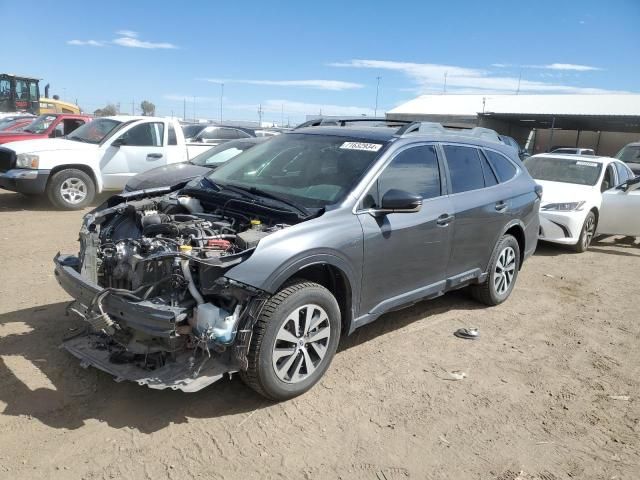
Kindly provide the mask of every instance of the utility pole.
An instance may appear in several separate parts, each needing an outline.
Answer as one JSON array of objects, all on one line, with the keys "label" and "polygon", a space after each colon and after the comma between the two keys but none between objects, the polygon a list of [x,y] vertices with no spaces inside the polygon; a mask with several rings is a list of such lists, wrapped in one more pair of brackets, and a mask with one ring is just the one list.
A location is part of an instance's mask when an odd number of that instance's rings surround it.
[{"label": "utility pole", "polygon": [[520,70],[518,81],[516,93],[517,96],[519,93],[521,81],[522,72]]},{"label": "utility pole", "polygon": [[135,100],[132,100],[132,108],[131,113],[132,111],[131,115],[134,116],[135,114]]},{"label": "utility pole", "polygon": [[193,96],[193,118],[195,124],[196,122],[196,98],[197,97]]},{"label": "utility pole", "polygon": [[284,104],[282,104],[281,107],[281,120],[280,127],[283,127],[284,125]]},{"label": "utility pole", "polygon": [[381,77],[382,76],[378,76],[376,77],[377,81],[376,92],[375,106],[374,113],[374,117],[378,116],[377,115],[378,104],[379,92],[379,88]]},{"label": "utility pole", "polygon": [[223,118],[223,108],[224,88],[224,83],[220,83],[221,88],[220,99],[220,121],[222,124]]},{"label": "utility pole", "polygon": [[260,103],[258,110],[259,120],[259,127],[263,126],[262,125],[262,117],[263,111]]},{"label": "utility pole", "polygon": [[444,80],[443,93],[447,94],[446,93],[447,81],[447,77],[448,73],[449,72],[445,71],[444,76]]},{"label": "utility pole", "polygon": [[183,101],[183,120],[186,121],[186,98],[184,98]]}]

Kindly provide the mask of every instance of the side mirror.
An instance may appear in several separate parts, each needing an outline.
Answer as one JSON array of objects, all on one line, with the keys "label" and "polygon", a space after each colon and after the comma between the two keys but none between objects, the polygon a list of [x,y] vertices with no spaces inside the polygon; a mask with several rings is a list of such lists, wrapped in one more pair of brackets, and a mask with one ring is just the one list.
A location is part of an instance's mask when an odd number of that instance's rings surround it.
[{"label": "side mirror", "polygon": [[422,197],[399,189],[390,189],[383,195],[380,208],[370,210],[373,215],[381,215],[391,213],[410,213],[417,212],[421,209],[422,203]]},{"label": "side mirror", "polygon": [[622,190],[626,193],[633,191],[639,188],[640,188],[640,176],[636,176],[635,178],[631,179],[630,179],[619,187]]},{"label": "side mirror", "polygon": [[126,142],[124,138],[122,137],[120,137],[116,139],[111,143],[111,146],[118,148],[118,147],[126,145]]},{"label": "side mirror", "polygon": [[55,138],[59,138],[64,137],[64,132],[58,129],[54,129],[52,133],[52,137]]}]

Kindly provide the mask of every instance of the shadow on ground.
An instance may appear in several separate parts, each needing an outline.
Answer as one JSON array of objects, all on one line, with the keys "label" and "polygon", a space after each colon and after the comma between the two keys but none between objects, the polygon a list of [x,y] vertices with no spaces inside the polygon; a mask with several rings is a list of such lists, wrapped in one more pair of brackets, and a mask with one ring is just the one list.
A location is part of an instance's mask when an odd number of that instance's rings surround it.
[{"label": "shadow on ground", "polygon": [[[0,191],[0,212],[36,211],[59,211],[48,200],[46,195],[36,196],[28,196],[18,193]],[[94,208],[102,203],[115,192],[109,192],[97,195],[93,202],[86,208]]]},{"label": "shadow on ground", "polygon": [[[76,429],[93,419],[115,428],[131,428],[150,434],[173,424],[187,422],[189,418],[205,418],[222,417],[261,409],[271,404],[243,384],[236,376],[231,380],[225,379],[199,392],[189,394],[167,390],[159,391],[141,387],[129,382],[117,383],[107,374],[92,368],[81,369],[77,360],[59,346],[65,336],[71,336],[84,326],[81,321],[65,316],[66,303],[58,303],[0,314],[0,401],[6,404],[3,415],[24,416],[36,419],[53,428]],[[353,335],[342,340],[340,351],[356,346],[428,316],[456,308],[464,310],[482,308],[463,293],[455,292],[430,302],[423,302],[402,311],[385,315],[376,322],[361,328]]]}]

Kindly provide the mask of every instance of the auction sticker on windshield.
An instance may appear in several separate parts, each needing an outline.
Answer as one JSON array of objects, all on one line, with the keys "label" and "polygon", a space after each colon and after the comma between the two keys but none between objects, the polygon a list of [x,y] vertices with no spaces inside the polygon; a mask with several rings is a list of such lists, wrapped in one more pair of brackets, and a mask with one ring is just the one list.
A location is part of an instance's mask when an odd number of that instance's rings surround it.
[{"label": "auction sticker on windshield", "polygon": [[597,163],[584,161],[578,161],[577,160],[576,165],[582,166],[597,167],[598,165]]},{"label": "auction sticker on windshield", "polygon": [[378,144],[358,142],[344,142],[340,147],[340,149],[357,150],[369,151],[376,152],[382,147],[382,144]]}]

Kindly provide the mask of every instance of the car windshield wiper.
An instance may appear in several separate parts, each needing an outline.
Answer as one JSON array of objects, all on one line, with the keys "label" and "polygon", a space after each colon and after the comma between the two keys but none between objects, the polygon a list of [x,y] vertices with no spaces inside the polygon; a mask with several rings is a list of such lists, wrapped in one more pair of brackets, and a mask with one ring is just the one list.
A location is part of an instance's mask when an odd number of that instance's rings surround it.
[{"label": "car windshield wiper", "polygon": [[293,202],[282,197],[260,189],[255,187],[245,187],[237,185],[224,184],[223,189],[227,188],[227,189],[244,192],[247,192],[255,197],[262,197],[271,199],[281,203],[302,214],[305,218],[309,216],[309,212],[303,207]]}]

